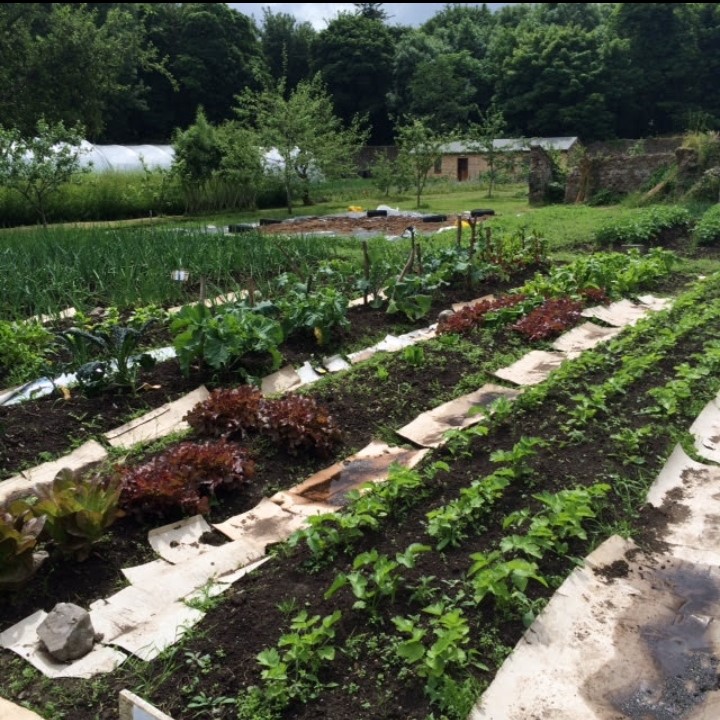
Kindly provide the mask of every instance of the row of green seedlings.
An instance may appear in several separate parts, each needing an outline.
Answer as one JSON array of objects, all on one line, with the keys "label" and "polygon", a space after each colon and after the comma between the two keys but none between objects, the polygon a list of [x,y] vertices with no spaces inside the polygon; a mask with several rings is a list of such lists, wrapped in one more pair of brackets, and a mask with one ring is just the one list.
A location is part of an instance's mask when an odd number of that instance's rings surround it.
[{"label": "row of green seedlings", "polygon": [[[621,395],[634,383],[638,382],[673,350],[683,338],[691,338],[701,329],[709,327],[720,318],[720,300],[715,300],[704,306],[679,308],[673,315],[673,322],[656,329],[651,338],[633,353],[624,353],[619,358],[619,365],[613,376],[600,385],[596,385],[572,396],[574,406],[568,409],[568,418],[563,428],[566,433],[565,442],[582,439],[583,427],[592,419],[608,414],[608,403],[611,398]],[[663,399],[660,406],[663,414],[672,415],[676,408],[681,383],[674,383],[672,392],[663,388],[652,389],[651,394]],[[687,397],[689,381],[699,379],[689,367],[686,374],[685,391]]]},{"label": "row of green seedlings", "polygon": [[[567,541],[571,538],[587,539],[582,523],[595,515],[590,500],[604,497],[611,488],[606,483],[585,489],[566,490],[556,494],[543,493],[533,496],[548,509],[530,521],[528,532],[522,536],[516,533],[503,538],[497,551],[474,555],[470,575],[474,578],[472,600],[479,603],[490,593],[505,610],[510,602],[516,602],[526,622],[532,621],[536,608],[524,592],[529,579],[546,584],[536,564],[549,549],[567,553]],[[410,637],[397,646],[399,656],[406,660],[418,674],[429,678],[428,691],[431,696],[438,696],[434,683],[446,674],[449,656],[464,665],[469,655],[464,647],[453,646],[453,639],[462,645],[467,642],[469,629],[458,612],[436,604],[424,608],[432,620],[428,628],[420,627],[416,616],[393,619],[396,627]],[[492,459],[497,462],[507,462],[508,466],[473,484],[461,493],[461,499],[428,514],[427,532],[437,541],[436,549],[459,544],[463,538],[456,534],[456,523],[463,522],[462,514],[467,510],[477,530],[478,511],[489,507],[511,481],[520,479],[528,470],[526,461],[541,442],[538,438],[523,438],[512,450],[493,454]],[[352,572],[339,575],[325,596],[330,597],[342,587],[349,586],[356,598],[354,608],[375,613],[380,597],[393,597],[397,591],[398,572],[401,567],[412,568],[417,554],[428,551],[430,546],[414,545],[393,560],[372,551],[356,556]],[[276,697],[284,679],[275,673],[278,664],[285,670],[282,655],[271,650],[259,655],[259,661],[264,666],[263,680],[274,686],[269,695]],[[716,342],[714,356],[704,352],[696,356],[706,364],[692,373],[693,380],[700,380],[716,369],[719,354]],[[529,520],[528,510],[515,513],[505,520],[504,527],[517,529]],[[690,375],[679,366],[680,381],[686,384]],[[713,313],[704,313],[704,318],[694,326],[707,324]],[[417,484],[422,485],[419,472],[404,470],[414,476]],[[317,666],[313,674],[314,694],[317,690]],[[435,639],[431,646],[423,642],[427,635]],[[690,298],[680,305],[693,307]],[[284,698],[286,688],[278,694]]]},{"label": "row of green seedlings", "polygon": [[248,486],[255,474],[255,464],[249,453],[235,441],[257,433],[293,457],[301,454],[330,455],[341,439],[341,431],[325,408],[309,397],[294,395],[273,399],[263,397],[261,392],[247,385],[235,389],[214,391],[186,415],[185,419],[198,437],[212,439],[184,441],[136,466],[115,465],[108,471],[85,475],[63,469],[50,485],[38,488],[34,497],[13,502],[0,513],[0,589],[17,589],[29,580],[47,555],[38,557],[38,549],[46,543],[67,558],[83,561],[118,518],[129,513],[139,518],[165,518],[183,514],[207,513],[218,493],[237,492]]},{"label": "row of green seedlings", "polygon": [[[291,539],[291,544],[307,543],[313,555],[315,565],[321,565],[332,560],[340,548],[349,547],[369,530],[377,529],[383,521],[397,512],[402,512],[406,504],[416,502],[423,497],[423,488],[427,488],[426,480],[430,480],[435,472],[433,467],[424,478],[415,473],[399,470],[392,474],[393,482],[385,483],[361,494],[351,493],[349,512],[310,518],[310,527],[297,533]],[[500,298],[497,306],[493,301],[485,301],[465,308],[439,324],[438,333],[458,331],[455,327],[449,325],[455,317],[464,318],[482,318],[490,314],[490,309],[495,308],[490,324],[495,326],[514,318],[515,315],[503,314],[504,299]],[[637,256],[633,259],[643,267],[649,259],[650,274],[655,278],[662,273],[668,257],[664,251],[659,251],[651,256]],[[594,276],[588,276],[587,263],[580,260],[580,283],[593,280]],[[492,414],[504,410],[501,415],[509,411],[510,404],[500,401],[492,407]],[[573,282],[571,272],[572,267],[564,275],[564,290]],[[602,278],[605,274],[602,257],[594,264]],[[614,267],[617,261],[613,254],[608,254],[606,261]],[[575,311],[564,315],[570,325],[575,315]],[[479,424],[474,432],[485,432],[485,426]],[[508,306],[512,309],[515,296],[509,296]],[[556,329],[560,314],[551,325]],[[600,297],[591,292],[589,297]],[[625,268],[628,259],[623,256]],[[535,389],[535,394],[542,392]]]},{"label": "row of green seedlings", "polygon": [[[515,532],[502,539],[498,550],[471,555],[472,564],[467,574],[467,588],[459,589],[453,599],[446,596],[421,608],[422,615],[397,616],[391,619],[399,634],[388,638],[393,662],[402,664],[408,672],[424,681],[426,693],[442,712],[457,712],[459,708],[445,707],[446,688],[453,674],[471,666],[487,669],[469,646],[471,639],[470,626],[463,612],[463,605],[476,606],[492,595],[499,610],[520,615],[529,624],[539,606],[524,593],[529,581],[534,580],[547,587],[548,582],[537,565],[549,551],[564,556],[571,539],[588,539],[583,524],[596,515],[592,505],[609,491],[609,485],[599,484],[595,486],[534,495],[542,508],[536,515],[526,508],[505,519],[504,528],[516,530],[529,526],[524,536]],[[306,702],[316,698],[325,687],[320,678],[321,669],[335,658],[336,647],[329,644],[335,635],[318,630],[332,627],[341,618],[337,610],[324,618],[315,615],[308,637],[316,641],[323,635],[322,653],[311,650],[304,658],[309,667],[298,667],[299,656],[292,649],[304,639],[296,633],[281,636],[277,648],[269,648],[257,655],[264,687],[250,687],[240,698],[240,718],[249,718],[251,710],[261,705],[278,715],[292,702]],[[409,586],[404,571],[414,569],[418,556],[432,550],[429,545],[414,543],[393,559],[375,550],[363,552],[353,559],[350,572],[339,573],[324,595],[326,600],[348,587],[354,598],[353,609],[366,614],[373,627],[379,628],[382,603],[393,601],[400,590]],[[517,452],[523,461],[533,443],[529,438]],[[293,618],[293,629],[308,621],[307,612]],[[426,601],[426,592],[411,596]],[[432,518],[429,514],[427,527],[432,527]],[[493,497],[503,492],[499,487]]]},{"label": "row of green seedlings", "polygon": [[517,401],[522,407],[529,410],[540,405],[550,393],[568,381],[585,385],[587,376],[604,369],[615,368],[614,374],[601,385],[576,394],[571,398],[576,404],[567,411],[569,416],[566,424],[567,440],[578,437],[579,427],[606,409],[606,402],[613,396],[621,395],[633,382],[637,382],[647,371],[651,369],[684,338],[693,338],[698,330],[712,328],[720,312],[719,296],[720,277],[700,283],[677,299],[671,309],[651,315],[627,329],[618,337],[604,344],[603,348],[584,352],[580,357],[556,370],[546,382],[526,390]]},{"label": "row of green seedlings", "polygon": [[[608,415],[608,404],[612,397],[624,394],[633,383],[640,382],[666,353],[675,347],[682,338],[695,335],[699,329],[712,327],[720,316],[720,301],[700,308],[687,297],[680,305],[679,310],[684,309],[682,316],[663,332],[654,331],[652,339],[636,347],[636,354],[625,350],[620,357],[619,366],[605,382],[586,388],[585,392],[571,395],[575,405],[567,409],[567,420],[562,427],[567,435],[558,445],[582,439],[586,427],[601,414]],[[458,546],[465,539],[467,527],[476,528],[481,516],[508,485],[530,472],[523,460],[533,454],[533,448],[543,442],[537,438],[523,438],[509,451],[495,451],[489,458],[496,463],[506,461],[510,464],[462,489],[458,498],[429,513],[428,534],[437,540],[437,549],[441,550],[447,546]],[[647,391],[658,403],[643,409],[643,413],[659,419],[676,415],[683,404],[694,398],[701,384],[715,374],[718,368],[718,340],[714,339],[705,344],[702,351],[693,357],[699,364],[681,363],[676,369],[677,377],[660,387]],[[453,457],[468,453],[471,438],[488,435],[490,425],[480,424],[462,431],[449,431],[445,448]],[[623,462],[641,462],[638,453],[642,439],[654,431],[650,425],[635,431],[622,431],[610,436],[629,453]],[[497,423],[510,416],[511,404],[505,400],[494,405],[493,420]],[[532,389],[518,402],[520,406],[536,403]],[[599,369],[598,354],[582,365]],[[535,394],[546,396],[546,391],[535,390]]]}]

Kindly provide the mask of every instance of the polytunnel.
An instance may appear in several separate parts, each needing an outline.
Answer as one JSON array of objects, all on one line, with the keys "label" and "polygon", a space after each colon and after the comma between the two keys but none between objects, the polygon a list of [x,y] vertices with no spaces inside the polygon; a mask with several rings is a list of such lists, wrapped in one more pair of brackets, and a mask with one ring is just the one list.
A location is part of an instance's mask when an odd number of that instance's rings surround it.
[{"label": "polytunnel", "polygon": [[124,172],[141,171],[144,167],[148,169],[159,169],[170,170],[175,153],[172,145],[154,145],[150,144],[134,145],[96,145],[82,140],[79,159],[81,167],[89,167],[95,172]]}]

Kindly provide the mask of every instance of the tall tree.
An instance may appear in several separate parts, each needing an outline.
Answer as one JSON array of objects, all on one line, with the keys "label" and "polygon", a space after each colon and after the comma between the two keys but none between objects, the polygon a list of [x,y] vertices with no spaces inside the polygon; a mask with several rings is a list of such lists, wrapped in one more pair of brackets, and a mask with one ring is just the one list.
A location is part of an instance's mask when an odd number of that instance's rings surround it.
[{"label": "tall tree", "polygon": [[697,49],[697,44],[693,26],[691,4],[677,3],[616,3],[610,18],[610,26],[613,33],[626,44],[631,74],[625,79],[625,100],[618,109],[620,130],[625,137],[641,137],[647,134],[662,133],[682,129],[683,117],[695,83],[695,77],[702,65]]},{"label": "tall tree", "polygon": [[279,168],[286,194],[288,213],[292,213],[294,192],[299,189],[305,204],[311,204],[311,182],[315,173],[329,179],[351,175],[357,172],[357,154],[368,136],[358,115],[347,126],[335,114],[331,98],[318,74],[310,80],[301,81],[293,91],[287,92],[283,81],[262,91],[245,90],[237,99],[236,112],[241,123],[256,132],[259,146],[276,150],[281,160]]},{"label": "tall tree", "polygon": [[418,67],[424,62],[431,63],[442,55],[447,48],[443,42],[426,34],[420,30],[409,28],[397,42],[392,67],[391,83],[387,98],[389,111],[394,116],[399,117],[410,114],[412,110],[413,94],[411,90],[411,85],[418,72]]},{"label": "tall tree", "polygon": [[521,24],[512,34],[511,40],[505,32],[499,35],[504,44],[495,48],[493,60],[497,63],[494,100],[513,133],[533,136],[577,135],[587,139],[607,138],[612,132],[614,118],[607,106],[605,91],[608,83],[615,80],[606,76],[602,50],[602,35],[597,31],[588,32],[577,26],[542,25],[536,26]]},{"label": "tall tree", "polygon": [[175,129],[187,127],[193,122],[197,108],[202,106],[209,121],[216,124],[231,118],[234,96],[247,87],[258,89],[264,79],[265,69],[258,29],[249,17],[231,8],[225,3],[147,3],[143,5],[150,29],[150,38],[160,54],[167,58],[167,66],[176,84],[154,72],[144,73],[142,79],[151,89],[149,111],[138,116],[138,124],[143,126],[143,137],[161,141],[171,137]]},{"label": "tall tree", "polygon": [[478,117],[477,91],[474,81],[481,71],[481,64],[465,52],[447,52],[431,60],[425,60],[418,65],[408,87],[409,93],[408,110],[411,114],[426,117],[429,125],[438,132],[447,132],[466,125]]},{"label": "tall tree", "polygon": [[[720,129],[720,92],[708,92],[708,88],[714,88],[720,73],[720,6],[716,3],[694,3],[693,7],[694,11],[694,20],[697,30],[698,53],[702,60],[695,68],[696,72],[691,92],[692,96],[687,110],[701,113],[705,116],[708,129]],[[685,125],[689,130],[692,124],[686,121]]]},{"label": "tall tree", "polygon": [[357,15],[370,19],[384,22],[389,19],[388,13],[383,8],[384,3],[354,3]]},{"label": "tall tree", "polygon": [[82,4],[58,3],[20,5],[13,3],[0,4],[0,66],[0,77],[4,90],[0,98],[0,113],[5,123],[29,132],[34,129],[37,118],[42,115],[49,122],[82,123],[91,139],[100,137],[114,108],[144,101],[144,89],[138,75],[139,69],[153,67],[162,72],[162,65],[147,38],[144,26],[138,19],[133,4],[115,4],[101,13]]},{"label": "tall tree", "polygon": [[293,16],[287,13],[273,13],[271,9],[266,7],[263,11],[263,18],[261,28],[261,44],[264,57],[271,77],[276,82],[284,78],[287,90],[295,89],[300,80],[310,78],[310,67],[311,47],[317,33],[309,22],[297,22]]},{"label": "tall tree", "polygon": [[532,19],[542,24],[553,24],[566,26],[574,25],[588,31],[598,28],[604,22],[604,13],[603,4],[595,3],[538,3],[533,6]]},{"label": "tall tree", "polygon": [[381,21],[345,12],[329,23],[326,29],[319,33],[313,49],[313,72],[320,72],[333,99],[337,114],[346,122],[350,122],[354,115],[367,114],[371,129],[371,143],[376,144],[389,144],[392,136],[386,98],[390,85],[394,46],[392,33]]}]

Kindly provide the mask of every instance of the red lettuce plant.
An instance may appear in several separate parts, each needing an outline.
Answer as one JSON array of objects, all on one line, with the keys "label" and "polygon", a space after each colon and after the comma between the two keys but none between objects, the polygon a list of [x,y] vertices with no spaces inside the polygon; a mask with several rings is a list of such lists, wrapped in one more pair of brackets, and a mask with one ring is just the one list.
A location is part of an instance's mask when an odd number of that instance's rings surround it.
[{"label": "red lettuce plant", "polygon": [[484,299],[471,305],[464,307],[438,323],[437,334],[446,334],[450,333],[467,334],[482,324],[487,314],[493,312],[520,304],[527,299],[525,295],[508,295],[495,298]]},{"label": "red lettuce plant", "polygon": [[296,395],[290,395],[278,400],[266,401],[262,413],[263,431],[290,453],[296,455],[303,451],[311,452],[321,456],[329,455],[334,447],[341,439],[341,433],[330,414],[312,398]]},{"label": "red lettuce plant", "polygon": [[582,317],[581,312],[584,306],[583,302],[566,298],[555,298],[547,300],[513,325],[512,329],[531,341],[545,340],[557,336],[576,325]]},{"label": "red lettuce plant", "polygon": [[260,421],[260,410],[265,401],[260,390],[249,385],[245,385],[235,388],[214,390],[207,399],[197,404],[184,418],[199,435],[207,437],[222,437],[227,438],[237,434],[244,437],[247,433],[258,429]]},{"label": "red lettuce plant", "polygon": [[237,489],[246,485],[254,474],[255,464],[240,447],[223,439],[206,443],[184,442],[136,467],[123,467],[119,469],[123,483],[120,505],[127,511],[142,516],[148,515],[163,516],[180,510],[185,513],[208,513],[210,500],[218,488]]},{"label": "red lettuce plant", "polygon": [[605,290],[602,288],[587,287],[580,291],[580,295],[588,305],[595,304],[599,304],[603,305],[608,303],[610,300]]}]

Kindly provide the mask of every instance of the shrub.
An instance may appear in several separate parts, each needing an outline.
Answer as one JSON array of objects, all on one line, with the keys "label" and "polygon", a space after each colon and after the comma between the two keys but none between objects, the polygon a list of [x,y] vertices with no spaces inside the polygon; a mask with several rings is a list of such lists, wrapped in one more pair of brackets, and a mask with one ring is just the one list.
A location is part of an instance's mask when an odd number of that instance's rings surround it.
[{"label": "shrub", "polygon": [[36,379],[41,371],[46,361],[46,355],[53,341],[53,335],[38,323],[24,323],[0,321],[0,384],[13,385]]},{"label": "shrub", "polygon": [[705,212],[696,226],[694,233],[694,239],[697,244],[703,246],[714,246],[720,244],[720,205],[714,205]]},{"label": "shrub", "polygon": [[621,220],[613,220],[604,224],[595,232],[594,241],[599,247],[608,248],[622,244],[647,244],[659,239],[662,233],[672,230],[684,230],[689,228],[691,224],[691,216],[688,210],[679,206],[656,206],[640,212],[629,218]]}]

